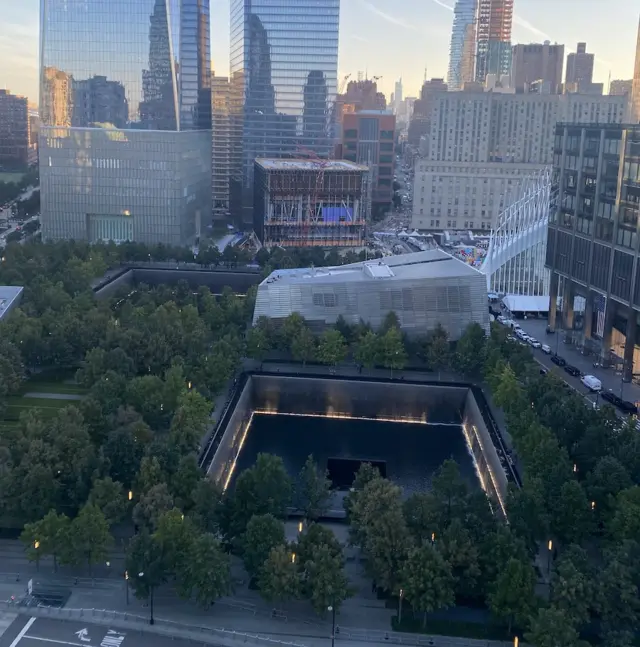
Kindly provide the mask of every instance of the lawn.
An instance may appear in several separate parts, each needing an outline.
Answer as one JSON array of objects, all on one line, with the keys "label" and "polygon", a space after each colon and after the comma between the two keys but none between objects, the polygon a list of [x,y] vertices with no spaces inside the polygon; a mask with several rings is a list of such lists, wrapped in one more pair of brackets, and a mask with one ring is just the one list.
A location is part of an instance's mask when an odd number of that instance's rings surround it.
[{"label": "lawn", "polygon": [[18,172],[14,173],[6,172],[0,172],[0,182],[10,183],[12,182],[17,184],[21,181],[25,174]]}]

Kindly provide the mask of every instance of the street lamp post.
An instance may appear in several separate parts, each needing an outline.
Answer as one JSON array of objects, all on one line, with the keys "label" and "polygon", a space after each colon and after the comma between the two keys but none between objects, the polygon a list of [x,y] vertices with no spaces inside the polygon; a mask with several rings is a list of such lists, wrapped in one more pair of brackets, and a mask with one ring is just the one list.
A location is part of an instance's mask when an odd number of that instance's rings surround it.
[{"label": "street lamp post", "polygon": [[124,575],[125,581],[126,605],[128,606],[129,604],[129,576],[128,571],[125,571]]},{"label": "street lamp post", "polygon": [[[149,624],[153,626],[155,622],[154,617],[153,606],[154,596],[153,598],[154,591],[152,586],[150,586],[149,589],[150,612],[150,617]],[[138,575],[139,578],[144,578],[144,572],[139,572]]]},{"label": "street lamp post", "polygon": [[548,542],[548,575],[550,575],[551,559],[553,547],[553,543],[551,539]]},{"label": "street lamp post", "polygon": [[332,605],[328,606],[328,610],[333,613],[332,614],[332,621],[331,642],[331,647],[335,647],[335,624],[336,614],[335,603]]},{"label": "street lamp post", "polygon": [[38,573],[39,571],[39,548],[40,544],[39,540],[36,539],[34,542],[34,548],[36,552],[36,569]]},{"label": "street lamp post", "polygon": [[404,592],[402,588],[401,588],[399,592],[399,597],[398,618],[398,624],[400,624],[402,620],[402,607]]}]

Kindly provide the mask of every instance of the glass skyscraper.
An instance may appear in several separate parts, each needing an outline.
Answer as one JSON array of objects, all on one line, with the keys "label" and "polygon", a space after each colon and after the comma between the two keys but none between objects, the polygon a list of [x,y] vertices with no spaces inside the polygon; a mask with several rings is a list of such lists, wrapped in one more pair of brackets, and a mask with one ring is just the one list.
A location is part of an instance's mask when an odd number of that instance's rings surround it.
[{"label": "glass skyscraper", "polygon": [[474,81],[475,37],[475,26],[476,20],[477,0],[457,0],[455,5],[450,50],[450,57],[447,81],[449,90],[461,90],[465,82]]},{"label": "glass skyscraper", "polygon": [[513,0],[478,0],[476,27],[477,46],[475,71],[476,81],[484,83],[487,75],[492,74],[498,77],[510,74],[512,49],[511,42],[511,36],[513,16]]},{"label": "glass skyscraper", "polygon": [[339,18],[340,0],[231,0],[231,65],[232,125],[234,129],[231,177],[231,212],[238,222],[251,223],[254,159],[259,158],[304,157],[307,150],[326,158],[332,149],[332,119],[337,83]]},{"label": "glass skyscraper", "polygon": [[46,239],[137,241],[149,243],[187,244],[199,235],[201,221],[211,218],[211,85],[209,27],[209,0],[41,0],[41,89],[40,170],[43,233]]}]

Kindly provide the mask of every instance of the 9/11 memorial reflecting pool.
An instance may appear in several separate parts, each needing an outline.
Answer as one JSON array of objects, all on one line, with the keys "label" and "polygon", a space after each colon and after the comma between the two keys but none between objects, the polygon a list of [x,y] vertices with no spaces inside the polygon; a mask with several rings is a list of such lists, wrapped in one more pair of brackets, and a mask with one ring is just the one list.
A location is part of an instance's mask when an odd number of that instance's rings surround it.
[{"label": "9/11 memorial reflecting pool", "polygon": [[[452,458],[458,463],[462,477],[472,487],[481,486],[491,500],[494,511],[504,515],[508,481],[515,479],[495,431],[485,418],[487,407],[482,391],[467,384],[426,383],[361,377],[351,378],[257,372],[247,372],[241,376],[238,388],[205,451],[202,462],[209,476],[224,489],[231,487],[240,472],[254,464],[259,452],[281,456],[290,475],[295,478],[311,453],[321,470],[328,469],[335,488],[344,493],[350,488],[354,473],[362,462],[370,462],[379,468],[382,474],[400,486],[406,495],[429,490],[434,473],[446,459]],[[343,508],[336,498],[331,505],[331,516]]]},{"label": "9/11 memorial reflecting pool", "polygon": [[471,488],[479,487],[472,457],[463,434],[461,424],[437,424],[409,423],[296,415],[268,415],[255,413],[235,469],[235,476],[255,463],[258,453],[270,453],[281,457],[289,474],[295,479],[311,453],[321,470],[328,469],[334,487],[343,490],[350,488],[355,473],[362,462],[370,462],[380,470],[381,474],[401,487],[405,496],[430,489],[432,476],[445,460],[451,458],[458,463],[462,477]]}]

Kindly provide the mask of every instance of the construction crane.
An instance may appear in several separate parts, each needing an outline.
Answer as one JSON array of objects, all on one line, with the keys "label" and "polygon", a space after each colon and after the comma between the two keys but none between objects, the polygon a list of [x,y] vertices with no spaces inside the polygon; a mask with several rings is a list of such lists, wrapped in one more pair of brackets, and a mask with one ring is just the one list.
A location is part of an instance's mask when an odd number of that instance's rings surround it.
[{"label": "construction crane", "polygon": [[338,93],[339,95],[344,94],[345,89],[348,81],[351,78],[351,74],[346,74],[343,78],[338,89]]}]

